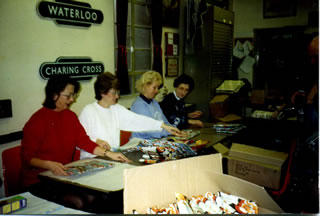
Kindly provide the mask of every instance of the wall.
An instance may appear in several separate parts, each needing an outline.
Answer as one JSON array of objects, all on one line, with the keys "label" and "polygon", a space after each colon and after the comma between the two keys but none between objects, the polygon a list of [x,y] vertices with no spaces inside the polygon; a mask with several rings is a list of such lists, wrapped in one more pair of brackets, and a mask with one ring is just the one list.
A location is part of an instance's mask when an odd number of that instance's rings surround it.
[{"label": "wall", "polygon": [[[24,124],[35,111],[40,108],[44,98],[44,89],[46,81],[41,78],[39,74],[40,65],[45,62],[54,62],[58,56],[87,56],[91,57],[93,61],[102,61],[105,67],[105,70],[114,71],[114,62],[113,1],[109,0],[98,0],[92,1],[84,0],[82,1],[87,2],[95,9],[102,10],[104,17],[103,22],[87,28],[57,25],[52,20],[40,17],[37,13],[37,5],[40,0],[1,0],[0,5],[0,27],[1,31],[0,50],[0,99],[12,99],[12,105],[13,117],[10,118],[0,119],[0,135],[22,130]],[[82,90],[78,99],[71,109],[78,114],[86,103],[94,102],[93,82],[94,80],[81,82]]]},{"label": "wall", "polygon": [[[39,0],[28,1],[22,0],[1,0],[0,7],[0,26],[1,30],[0,51],[0,99],[12,99],[13,118],[0,119],[0,135],[9,133],[21,130],[26,121],[29,119],[30,115],[40,108],[44,98],[44,88],[46,81],[41,78],[39,74],[39,68],[42,63],[55,61],[58,56],[89,56],[95,61],[103,61],[106,70],[110,71],[114,71],[113,1],[98,0],[94,1],[82,0],[90,3],[92,7],[101,10],[104,15],[104,20],[102,24],[96,25],[86,28],[57,25],[52,20],[43,18],[38,15],[36,8]],[[232,7],[235,12],[235,16],[234,37],[253,37],[253,28],[262,28],[279,27],[289,25],[306,25],[308,20],[308,10],[314,4],[314,0],[298,0],[298,9],[296,17],[263,19],[262,12],[262,0],[238,0],[233,2]],[[77,102],[70,108],[78,114],[79,114],[84,105],[94,100],[93,85],[94,80],[81,82],[82,86],[82,90]],[[129,107],[134,99],[133,97],[119,99],[119,103],[127,107]],[[173,90],[172,84],[174,78],[165,78],[165,85],[169,88],[169,92]],[[175,32],[178,29],[163,29]]]},{"label": "wall", "polygon": [[[299,25],[299,26],[308,25],[308,12],[312,10],[318,10],[318,1],[314,0],[297,0],[297,7],[296,16],[288,17],[275,18],[271,18],[263,19],[263,0],[232,0],[232,5],[231,7],[235,14],[234,19],[235,20],[234,27],[234,38],[254,38],[254,29],[259,28],[274,28],[279,27]],[[238,71],[238,79],[246,78],[252,85],[253,75],[253,68],[251,72],[245,73],[239,70]],[[315,30],[318,31],[318,29]]]},{"label": "wall", "polygon": [[308,12],[314,7],[316,1],[314,0],[297,0],[297,12],[295,17],[270,18],[266,19],[263,18],[263,0],[233,0],[233,10],[235,13],[234,38],[243,37],[253,37],[253,29],[258,28],[270,28],[287,26],[298,25],[308,25]]}]

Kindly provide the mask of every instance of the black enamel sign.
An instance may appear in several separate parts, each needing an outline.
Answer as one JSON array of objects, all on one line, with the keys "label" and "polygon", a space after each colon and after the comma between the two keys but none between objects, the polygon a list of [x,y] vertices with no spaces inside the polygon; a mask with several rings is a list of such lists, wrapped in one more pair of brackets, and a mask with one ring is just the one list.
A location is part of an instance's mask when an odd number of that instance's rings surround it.
[{"label": "black enamel sign", "polygon": [[41,1],[38,5],[38,11],[41,16],[51,18],[58,24],[71,25],[78,26],[89,27],[93,24],[98,24],[102,23],[103,19],[103,14],[101,10],[92,9],[90,4],[84,2],[80,2],[69,0],[56,0],[55,2]]},{"label": "black enamel sign", "polygon": [[86,57],[60,57],[54,62],[46,62],[42,64],[41,64],[39,72],[40,72],[40,76],[44,79],[48,79],[51,77],[61,75],[66,75],[70,76],[74,78],[82,79],[91,79],[92,75],[97,75],[104,71],[104,66],[102,62],[95,62],[90,59],[92,58]]}]

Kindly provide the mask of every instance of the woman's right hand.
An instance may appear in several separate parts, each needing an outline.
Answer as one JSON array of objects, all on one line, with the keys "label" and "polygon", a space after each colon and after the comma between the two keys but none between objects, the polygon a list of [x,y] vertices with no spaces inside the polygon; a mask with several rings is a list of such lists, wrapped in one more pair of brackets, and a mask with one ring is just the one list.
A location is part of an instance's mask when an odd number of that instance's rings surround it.
[{"label": "woman's right hand", "polygon": [[46,161],[47,165],[47,166],[51,172],[55,175],[64,176],[68,176],[68,173],[66,173],[67,168],[61,163],[53,161]]},{"label": "woman's right hand", "polygon": [[131,162],[133,162],[121,153],[119,152],[114,152],[108,151],[106,152],[105,152],[104,156],[106,156],[112,159],[112,160],[119,161],[127,163]]},{"label": "woman's right hand", "polygon": [[172,126],[167,125],[163,123],[161,127],[167,131],[171,134],[175,136],[182,136],[182,132],[177,128]]}]

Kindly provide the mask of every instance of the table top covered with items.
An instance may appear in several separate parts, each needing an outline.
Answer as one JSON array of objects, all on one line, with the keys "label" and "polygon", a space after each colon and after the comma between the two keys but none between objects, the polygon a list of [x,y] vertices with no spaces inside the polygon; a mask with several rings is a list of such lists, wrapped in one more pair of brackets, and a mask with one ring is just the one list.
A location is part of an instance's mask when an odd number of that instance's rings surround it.
[{"label": "table top covered with items", "polygon": [[[229,157],[228,152],[237,152],[234,147],[226,150],[223,141],[237,134],[247,127],[242,124],[205,123],[204,128],[192,128],[184,131],[188,134],[188,138],[170,137],[149,140],[136,138],[131,139],[128,143],[114,150],[122,153],[132,160],[131,164],[117,162],[98,157],[80,160],[67,165],[70,176],[56,176],[47,171],[40,174],[41,179],[48,179],[107,193],[124,189],[124,207],[125,213],[186,213],[190,212],[197,213],[245,213],[282,212],[281,208],[277,205],[262,187],[254,184],[256,182],[235,175],[236,171],[224,174],[222,158],[235,159]],[[159,184],[156,188],[165,188],[170,195],[170,201],[162,202],[151,202],[144,199],[139,199],[135,196],[143,197],[145,193],[152,197],[150,190],[155,192],[154,184],[147,186],[156,179]],[[252,193],[244,189],[233,186],[229,188],[223,182],[230,178],[238,184],[250,185],[250,190],[256,191]],[[279,165],[266,165],[271,171],[278,170],[276,174],[279,178],[281,170],[275,166],[281,166],[286,159],[288,155],[275,155],[283,160]],[[220,175],[212,179],[221,179],[219,186],[207,187],[212,180],[207,179],[207,175]],[[250,170],[253,166],[245,164],[252,158],[245,156],[241,160],[243,169]],[[145,188],[137,186],[133,176],[139,176],[139,184]],[[235,166],[240,166],[233,164],[228,164],[229,172]],[[261,162],[255,162],[255,166],[261,166]],[[196,179],[189,177],[197,174]],[[170,182],[164,178],[170,176]],[[177,176],[177,180],[173,180],[172,176]],[[238,179],[239,177],[254,183]],[[169,195],[164,195],[161,191],[160,197]],[[181,171],[180,166],[185,167]],[[140,168],[146,171],[140,172]],[[161,172],[160,177],[157,169]],[[221,154],[211,154],[217,152]],[[198,191],[199,187],[203,188]]]}]

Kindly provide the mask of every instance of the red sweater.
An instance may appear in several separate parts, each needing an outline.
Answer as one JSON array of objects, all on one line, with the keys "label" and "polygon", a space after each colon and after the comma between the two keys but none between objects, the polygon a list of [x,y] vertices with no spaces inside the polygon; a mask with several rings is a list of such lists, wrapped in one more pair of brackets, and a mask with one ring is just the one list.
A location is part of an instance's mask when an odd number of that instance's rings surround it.
[{"label": "red sweater", "polygon": [[22,185],[25,187],[38,182],[37,175],[45,169],[36,168],[29,165],[32,158],[38,158],[42,160],[47,160],[59,162],[65,164],[72,162],[74,153],[77,146],[80,148],[92,153],[97,144],[91,141],[80,123],[75,113],[67,109],[59,112],[43,107],[33,114],[24,127],[23,132],[23,137],[21,145],[22,171]]}]

